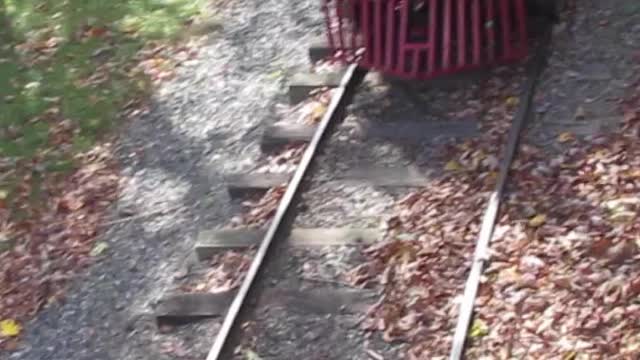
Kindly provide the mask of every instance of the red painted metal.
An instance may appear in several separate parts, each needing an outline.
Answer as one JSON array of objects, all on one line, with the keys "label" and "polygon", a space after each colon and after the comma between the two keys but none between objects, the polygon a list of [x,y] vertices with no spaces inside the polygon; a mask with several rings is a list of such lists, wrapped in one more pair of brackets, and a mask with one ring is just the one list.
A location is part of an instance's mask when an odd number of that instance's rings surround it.
[{"label": "red painted metal", "polygon": [[427,79],[447,74],[520,60],[528,55],[525,0],[322,0],[326,21],[328,41],[336,59],[348,63],[357,63],[361,66],[399,77],[415,79]]}]

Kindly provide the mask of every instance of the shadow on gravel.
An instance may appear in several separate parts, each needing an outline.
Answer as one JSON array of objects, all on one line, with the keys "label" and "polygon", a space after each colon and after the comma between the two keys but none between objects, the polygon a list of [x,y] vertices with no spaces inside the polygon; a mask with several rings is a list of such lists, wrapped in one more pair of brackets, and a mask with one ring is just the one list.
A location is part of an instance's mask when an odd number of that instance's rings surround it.
[{"label": "shadow on gravel", "polygon": [[520,66],[516,65],[491,73],[483,73],[473,77],[460,77],[450,81],[446,79],[431,83],[387,82],[366,83],[359,88],[347,117],[337,132],[336,154],[348,154],[348,165],[338,164],[333,166],[336,173],[348,171],[355,166],[368,166],[402,167],[408,165],[418,168],[420,172],[434,179],[444,176],[446,163],[451,160],[452,148],[479,143],[494,156],[500,156],[500,142],[508,130],[509,118],[515,110],[524,80]]}]

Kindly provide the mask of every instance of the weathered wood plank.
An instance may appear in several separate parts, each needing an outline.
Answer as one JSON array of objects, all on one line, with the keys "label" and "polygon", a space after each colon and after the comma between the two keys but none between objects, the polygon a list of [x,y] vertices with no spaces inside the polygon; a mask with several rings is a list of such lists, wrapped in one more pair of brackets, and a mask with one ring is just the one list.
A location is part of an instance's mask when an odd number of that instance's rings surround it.
[{"label": "weathered wood plank", "polygon": [[421,121],[414,120],[410,121],[399,121],[392,123],[379,124],[365,123],[361,127],[360,131],[363,137],[370,138],[376,138],[406,142],[418,143],[424,141],[432,140],[441,137],[445,138],[454,137],[465,137],[477,136],[479,133],[478,121],[474,120],[448,121]]},{"label": "weathered wood plank", "polygon": [[201,261],[208,259],[221,250],[241,248],[247,248],[259,244],[260,240],[264,237],[265,230],[261,229],[228,229],[226,230],[206,230],[202,231],[198,234],[195,246],[195,251],[197,258]]},{"label": "weathered wood plank", "polygon": [[342,70],[341,72],[329,73],[300,73],[293,76],[290,82],[289,89],[290,104],[296,104],[307,99],[310,93],[314,90],[326,87],[331,88],[335,88],[339,86],[344,73]]},{"label": "weathered wood plank", "polygon": [[297,228],[292,230],[288,240],[292,245],[301,247],[306,246],[340,246],[347,245],[370,244],[377,242],[381,239],[382,233],[377,229],[343,228]]},{"label": "weathered wood plank", "polygon": [[[289,310],[307,314],[340,314],[361,312],[366,309],[375,298],[375,291],[346,288],[323,287],[307,290],[270,288],[265,290],[259,300],[258,306],[284,306]],[[204,318],[217,317],[224,315],[237,292],[233,290],[228,292],[218,293],[187,293],[168,295],[161,300],[154,314],[157,322],[182,322]]]},{"label": "weathered wood plank", "polygon": [[313,136],[317,127],[313,125],[299,124],[278,124],[276,125],[272,125],[265,128],[262,139],[262,146],[266,147],[271,146],[300,142],[309,142]]},{"label": "weathered wood plank", "polygon": [[164,297],[159,303],[154,313],[158,321],[183,321],[191,318],[214,317],[224,315],[234,296],[234,292],[226,292],[224,293],[194,293],[174,294]]},{"label": "weathered wood plank", "polygon": [[320,38],[313,39],[310,43],[308,55],[311,62],[315,63],[328,57],[331,55],[331,49],[325,37],[318,37]]},{"label": "weathered wood plank", "polygon": [[430,175],[421,171],[413,166],[397,167],[387,167],[365,166],[352,169],[343,176],[342,180],[346,182],[367,183],[374,186],[389,187],[421,187],[427,185]]},{"label": "weathered wood plank", "polygon": [[[377,124],[365,123],[357,125],[355,131],[356,135],[362,138],[372,138],[383,139],[393,141],[400,141],[404,143],[418,143],[431,140],[438,138],[461,137],[465,138],[475,136],[479,134],[479,127],[477,121],[473,120],[466,121],[440,121],[436,122],[416,121],[400,121],[390,124]],[[262,142],[264,147],[300,142],[309,142],[315,131],[316,127],[312,125],[298,124],[286,125],[282,124],[267,126],[264,132]]]},{"label": "weathered wood plank", "polygon": [[249,173],[245,174],[235,174],[227,175],[225,179],[228,185],[228,190],[231,196],[237,196],[247,192],[260,191],[266,191],[274,187],[287,184],[291,177],[291,174],[275,173]]},{"label": "weathered wood plank", "polygon": [[546,126],[546,127],[559,132],[569,132],[579,136],[588,136],[590,135],[606,133],[616,128],[622,123],[622,116],[617,116],[615,117],[603,117],[589,118],[581,120],[547,121],[542,121],[539,126]]},{"label": "weathered wood plank", "polygon": [[[376,229],[342,228],[296,228],[291,231],[287,241],[294,246],[301,247],[310,246],[337,246],[367,244],[375,243],[381,239],[382,234],[380,230]],[[197,258],[201,261],[208,259],[221,250],[237,248],[243,248],[258,245],[267,231],[260,229],[232,229],[230,230],[206,230],[199,233],[195,248]]]},{"label": "weathered wood plank", "polygon": [[307,315],[307,314],[324,315],[331,314],[335,315],[344,314],[351,314],[363,312],[375,301],[375,292],[370,290],[365,290],[349,288],[341,288],[324,287],[306,290],[292,289],[279,289],[275,288],[265,291],[265,296],[261,304],[272,306],[282,306],[286,307],[288,311],[292,311]]}]

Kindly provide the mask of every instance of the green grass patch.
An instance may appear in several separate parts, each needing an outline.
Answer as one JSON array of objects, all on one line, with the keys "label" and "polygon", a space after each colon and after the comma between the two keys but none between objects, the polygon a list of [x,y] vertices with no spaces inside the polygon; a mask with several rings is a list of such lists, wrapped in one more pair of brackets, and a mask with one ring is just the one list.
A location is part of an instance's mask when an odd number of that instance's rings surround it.
[{"label": "green grass patch", "polygon": [[[201,14],[205,0],[0,0],[0,158],[3,164],[28,164],[43,162],[39,167],[43,171],[34,182],[35,187],[46,181],[48,173],[66,172],[73,169],[73,153],[86,150],[118,124],[118,112],[127,101],[145,95],[149,88],[149,79],[130,71],[139,50],[151,40],[175,40],[184,28],[187,21]],[[19,168],[13,176],[5,176],[0,182],[0,189],[13,189],[22,175]],[[61,134],[59,130],[63,121],[73,125],[68,134]],[[65,146],[59,144],[62,135]],[[36,189],[34,199],[40,193]]]}]

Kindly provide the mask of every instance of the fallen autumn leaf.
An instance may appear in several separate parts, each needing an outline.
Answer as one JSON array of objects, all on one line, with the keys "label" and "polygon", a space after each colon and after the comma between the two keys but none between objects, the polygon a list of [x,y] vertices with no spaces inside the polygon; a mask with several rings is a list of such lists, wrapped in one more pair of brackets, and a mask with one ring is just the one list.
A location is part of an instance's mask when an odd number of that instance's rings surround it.
[{"label": "fallen autumn leaf", "polygon": [[11,319],[8,319],[0,321],[0,334],[4,337],[11,337],[19,335],[22,329],[20,325],[15,320]]},{"label": "fallen autumn leaf", "polygon": [[546,221],[546,215],[542,214],[539,214],[530,219],[528,223],[529,225],[530,226],[536,228],[542,226]]},{"label": "fallen autumn leaf", "polygon": [[104,242],[99,242],[95,244],[90,253],[91,256],[94,257],[100,256],[108,247],[108,244]]},{"label": "fallen autumn leaf", "polygon": [[476,338],[485,336],[489,334],[489,330],[487,326],[483,321],[479,319],[475,319],[472,325],[469,335],[472,338]]},{"label": "fallen autumn leaf", "polygon": [[459,171],[463,169],[463,168],[460,164],[460,163],[454,160],[450,160],[452,161],[447,162],[444,168],[447,171]]}]

